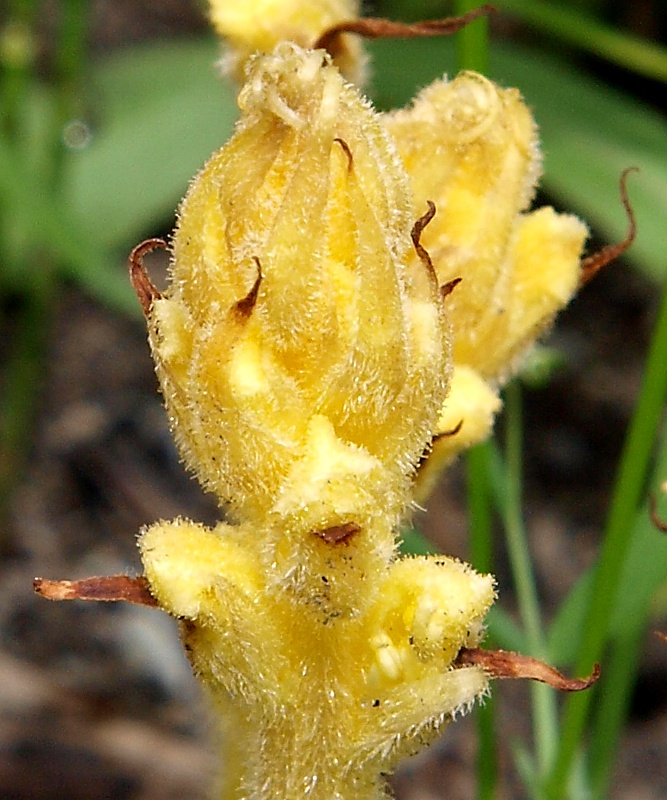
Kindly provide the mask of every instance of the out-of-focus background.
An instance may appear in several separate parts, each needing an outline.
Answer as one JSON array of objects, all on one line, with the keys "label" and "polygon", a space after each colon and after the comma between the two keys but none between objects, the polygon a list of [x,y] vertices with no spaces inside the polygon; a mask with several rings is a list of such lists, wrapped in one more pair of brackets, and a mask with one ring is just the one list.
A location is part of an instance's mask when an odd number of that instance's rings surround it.
[{"label": "out-of-focus background", "polygon": [[[212,523],[219,512],[179,464],[161,407],[139,308],[126,281],[125,259],[132,246],[146,236],[168,235],[179,198],[198,167],[229,136],[234,118],[233,92],[215,72],[219,51],[200,5],[192,0],[5,1],[0,14],[0,796],[13,800],[157,800],[206,797],[216,761],[205,709],[177,641],[176,624],[157,611],[120,604],[50,603],[32,594],[32,577],[71,578],[140,571],[134,537],[145,523],[181,515]],[[659,0],[520,3],[504,2],[491,26],[490,75],[522,89],[541,123],[547,161],[542,201],[580,214],[591,222],[594,246],[623,236],[625,221],[618,197],[618,176],[627,165],[640,167],[629,188],[638,217],[639,238],[629,256],[603,272],[561,316],[544,355],[548,376],[536,367],[523,381],[525,417],[525,514],[544,615],[555,617],[564,598],[596,557],[625,429],[634,409],[667,265],[667,50],[667,10]],[[637,673],[609,796],[617,800],[656,800],[667,796],[667,647],[651,631],[667,625],[667,556],[656,544],[649,578],[640,569],[630,584],[652,589],[640,611],[647,621],[639,640]],[[475,722],[472,716],[453,725],[441,743],[406,766],[394,781],[401,800],[474,798]],[[454,41],[378,43],[370,93],[382,108],[398,104],[436,75],[456,68]],[[464,472],[457,464],[416,521],[440,551],[468,559]],[[531,741],[527,686],[497,684],[501,798],[526,797],[512,760],[513,741]],[[376,15],[411,18],[451,14],[451,3],[369,3]],[[505,549],[500,541],[495,553],[501,605],[510,616],[514,613],[513,587]],[[165,257],[157,252],[149,261],[156,282],[163,280]],[[581,12],[591,25],[588,41],[583,24],[567,26]]]}]

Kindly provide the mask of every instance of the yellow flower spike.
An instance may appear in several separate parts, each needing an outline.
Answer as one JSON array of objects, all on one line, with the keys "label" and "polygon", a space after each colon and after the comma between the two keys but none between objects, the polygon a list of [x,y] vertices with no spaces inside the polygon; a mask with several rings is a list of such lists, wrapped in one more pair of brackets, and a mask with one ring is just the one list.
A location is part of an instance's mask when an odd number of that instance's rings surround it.
[{"label": "yellow flower spike", "polygon": [[467,72],[450,81],[438,81],[422,91],[411,108],[384,116],[384,124],[394,137],[410,177],[416,203],[434,201],[438,214],[424,232],[423,243],[431,255],[441,284],[459,277],[463,280],[446,300],[455,337],[454,363],[473,367],[487,380],[503,382],[516,367],[518,359],[571,297],[579,283],[581,253],[587,233],[586,225],[572,217],[558,215],[548,208],[524,215],[533,195],[541,167],[536,125],[516,89],[503,90],[479,74]]},{"label": "yellow flower spike", "polygon": [[[155,606],[178,618],[192,667],[209,692],[224,736],[222,799],[379,800],[388,796],[384,778],[401,759],[432,742],[446,724],[487,691],[489,677],[530,677],[570,690],[584,688],[592,681],[570,681],[531,658],[479,649],[485,616],[494,600],[494,580],[449,557],[396,558],[397,524],[411,501],[410,486],[416,466],[433,436],[464,423],[456,448],[486,435],[498,400],[487,382],[571,293],[570,280],[560,274],[580,248],[581,223],[548,210],[522,217],[537,172],[533,122],[515,93],[501,92],[478,76],[463,76],[451,100],[447,83],[428,90],[413,110],[386,120],[386,127],[322,50],[309,51],[292,42],[250,60],[238,100],[242,113],[234,136],[196,176],[180,208],[168,290],[158,293],[142,269],[141,256],[162,242],[150,239],[131,253],[131,278],[148,321],[151,348],[175,437],[188,466],[237,518],[210,529],[188,521],[159,522],[143,530],[139,542],[145,576],[35,582],[36,591],[53,599],[121,600]],[[442,411],[452,372],[444,303],[451,304],[459,340],[450,403]],[[435,160],[423,162],[437,179],[438,194],[416,160],[433,146]],[[259,3],[270,24],[275,11],[291,13],[298,5]],[[401,143],[402,162],[385,128],[393,129]],[[253,30],[243,15],[237,19],[241,38]],[[538,252],[550,290],[534,268]],[[444,130],[454,143],[438,144],[436,132]],[[406,167],[418,198],[413,206]],[[459,276],[464,283],[444,298]]]},{"label": "yellow flower spike", "polygon": [[[243,114],[234,136],[197,175],[182,205],[173,243],[172,283],[166,294],[151,301],[149,316],[150,339],[172,425],[185,460],[207,486],[237,511],[240,519],[264,520],[276,502],[286,515],[291,471],[301,455],[313,451],[309,439],[324,429],[310,424],[319,415],[327,420],[334,437],[369,461],[366,472],[376,480],[378,500],[401,496],[386,510],[396,517],[407,501],[407,480],[433,430],[447,389],[448,346],[437,289],[421,263],[405,268],[412,251],[410,232],[414,218],[405,174],[375,114],[323,54],[284,43],[273,55],[255,59],[239,101]],[[338,513],[303,511],[305,529],[340,524]],[[355,501],[342,478],[340,492]]]},{"label": "yellow flower spike", "polygon": [[134,282],[148,318],[151,344],[174,432],[185,458],[203,482],[234,510],[240,523],[208,529],[185,521],[152,525],[139,540],[147,580],[162,609],[185,621],[182,634],[194,667],[222,712],[232,719],[235,752],[245,760],[241,772],[227,781],[222,797],[288,798],[307,793],[313,798],[359,800],[386,796],[382,774],[435,737],[442,727],[488,688],[484,667],[455,664],[461,649],[479,644],[484,616],[494,598],[492,579],[448,558],[396,560],[396,527],[410,500],[410,478],[434,431],[447,389],[450,354],[442,300],[433,271],[413,256],[423,225],[412,206],[405,173],[378,118],[323,53],[283,43],[270,55],[253,59],[239,101],[243,114],[234,136],[195,179],[181,207],[174,240],[170,287],[162,296],[150,286],[139,262],[150,243],[134,252]]},{"label": "yellow flower spike", "polygon": [[[358,17],[360,4],[357,0],[254,0],[250,2],[243,0],[210,0],[210,19],[215,29],[225,42],[226,52],[223,62],[225,69],[239,81],[243,81],[248,60],[255,52],[270,53],[279,42],[290,41],[304,47],[312,47],[324,32],[338,24]],[[356,36],[343,35],[338,44],[335,61],[344,76],[357,85],[363,85],[365,58],[361,43]]]}]

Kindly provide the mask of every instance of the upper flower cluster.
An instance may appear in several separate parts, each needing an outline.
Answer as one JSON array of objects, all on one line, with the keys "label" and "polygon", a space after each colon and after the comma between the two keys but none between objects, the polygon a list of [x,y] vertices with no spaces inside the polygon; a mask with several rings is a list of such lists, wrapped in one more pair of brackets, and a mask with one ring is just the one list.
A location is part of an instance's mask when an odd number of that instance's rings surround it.
[{"label": "upper flower cluster", "polygon": [[[425,497],[443,467],[461,450],[487,437],[500,404],[499,387],[517,370],[525,353],[575,292],[581,276],[580,258],[587,231],[582,221],[549,208],[528,211],[541,170],[536,124],[517,90],[503,89],[475,72],[437,81],[422,91],[410,108],[378,115],[340,75],[354,38],[337,36],[334,57],[308,49],[331,28],[354,22],[358,9],[350,0],[284,3],[267,0],[260,4],[210,3],[213,20],[246,83],[238,96],[242,114],[234,139],[215,156],[195,180],[183,204],[174,243],[173,287],[156,307],[152,322],[154,349],[177,436],[186,459],[208,486],[245,515],[266,512],[289,483],[289,472],[307,438],[315,435],[326,450],[323,428],[305,432],[313,416],[329,421],[331,434],[377,458],[396,476],[407,476],[428,447],[431,458],[421,460],[416,496]],[[213,367],[201,353],[217,353],[214,337],[228,343],[229,358]],[[191,385],[196,369],[208,390],[196,401],[177,385]],[[429,207],[428,225],[421,223],[414,248],[409,240],[413,227]],[[229,313],[212,325],[210,299]],[[270,50],[283,39],[291,41],[261,58],[250,53]],[[446,315],[433,290],[439,286],[445,295]],[[236,399],[219,399],[222,374],[225,391]],[[446,327],[451,333],[453,353],[447,353]],[[362,63],[361,47],[355,42],[355,63]],[[383,476],[391,498],[395,481]],[[190,364],[186,375],[177,364]]]},{"label": "upper flower cluster", "polygon": [[[232,139],[215,155],[194,180],[181,207],[173,244],[172,284],[164,296],[154,302],[149,319],[153,351],[175,433],[185,458],[204,483],[246,519],[263,519],[275,505],[283,516],[301,506],[303,524],[313,529],[341,524],[356,505],[361,474],[384,512],[402,513],[407,479],[428,444],[445,397],[449,365],[449,351],[442,303],[434,273],[413,254],[411,231],[416,219],[407,177],[380,119],[321,51],[306,51],[292,43],[283,43],[270,55],[252,59],[238,102],[243,114]],[[314,499],[308,504],[304,470]]]},{"label": "upper flower cluster", "polygon": [[494,599],[494,580],[449,557],[396,558],[397,525],[414,497],[413,479],[420,464],[418,492],[425,493],[436,469],[460,449],[488,435],[498,403],[498,387],[579,283],[584,224],[548,209],[527,212],[539,172],[539,152],[533,119],[518,94],[471,73],[427,87],[408,110],[380,115],[340,73],[341,41],[333,54],[313,47],[331,25],[349,30],[344,16],[357,10],[342,2],[256,4],[215,3],[213,14],[246,78],[237,100],[242,113],[234,134],[195,177],[179,210],[168,289],[162,296],[148,284],[135,252],[135,280],[147,315],[151,345],[173,430],[185,461],[236,517],[211,529],[185,520],[154,523],[139,538],[150,595],[170,614],[184,620],[183,634],[193,667],[215,697],[238,771],[227,773],[224,797],[370,800],[386,796],[382,777],[399,759],[432,741],[447,722],[485,692],[494,668],[492,655],[479,650],[485,616]]}]

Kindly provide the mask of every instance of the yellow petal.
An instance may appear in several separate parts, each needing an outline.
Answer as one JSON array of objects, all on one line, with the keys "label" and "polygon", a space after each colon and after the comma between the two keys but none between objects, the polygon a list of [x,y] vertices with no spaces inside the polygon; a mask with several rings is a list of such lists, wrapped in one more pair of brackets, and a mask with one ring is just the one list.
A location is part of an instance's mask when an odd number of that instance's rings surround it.
[{"label": "yellow petal", "polygon": [[337,437],[377,458],[386,470],[383,481],[402,486],[428,441],[447,388],[449,354],[442,305],[435,286],[421,262],[409,264],[413,250],[410,235],[414,217],[406,177],[377,116],[323,54],[283,44],[272,55],[255,59],[239,101],[243,114],[234,136],[197,175],[180,209],[169,290],[154,303],[150,321],[152,347],[175,434],[185,459],[207,486],[246,517],[262,519],[279,496],[292,466],[309,448],[309,421],[318,414],[328,419]]},{"label": "yellow petal", "polygon": [[[250,56],[256,52],[270,53],[279,42],[293,42],[305,48],[312,47],[326,30],[343,21],[358,17],[360,3],[356,0],[252,0],[210,0],[210,18],[216,31],[226,42],[225,66],[239,81],[243,80],[245,67]],[[343,35],[339,51],[336,55],[336,64],[347,78],[358,85],[363,82],[365,59],[361,44],[356,36]]]}]

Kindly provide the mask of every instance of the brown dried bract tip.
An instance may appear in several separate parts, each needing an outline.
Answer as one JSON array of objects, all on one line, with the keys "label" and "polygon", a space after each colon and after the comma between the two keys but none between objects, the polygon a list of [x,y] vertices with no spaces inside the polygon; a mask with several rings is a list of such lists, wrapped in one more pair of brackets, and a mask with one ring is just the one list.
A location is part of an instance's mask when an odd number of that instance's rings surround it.
[{"label": "brown dried bract tip", "polygon": [[417,474],[421,471],[425,463],[427,462],[432,450],[434,444],[445,438],[457,435],[463,427],[464,421],[462,418],[452,429],[435,434],[431,439],[430,443],[423,452],[417,465]]},{"label": "brown dried bract tip", "polygon": [[649,497],[649,512],[651,521],[657,529],[663,532],[667,532],[667,522],[663,521],[658,514],[657,505],[657,501],[654,495],[652,493]]},{"label": "brown dried bract tip", "polygon": [[256,304],[259,290],[262,279],[261,263],[258,257],[252,256],[257,268],[257,277],[249,293],[242,299],[235,304],[234,311],[238,318],[245,320],[249,318]]},{"label": "brown dried bract tip", "polygon": [[460,16],[436,20],[430,20],[411,24],[398,22],[382,18],[363,18],[344,21],[339,23],[325,31],[312,47],[327,50],[332,56],[336,55],[339,49],[338,38],[342,33],[354,33],[370,39],[379,38],[407,38],[453,34],[476,19],[496,11],[494,6],[487,4],[479,8],[472,10]]},{"label": "brown dried bract tip", "polygon": [[458,285],[462,282],[462,278],[458,277],[451,280],[444,284],[440,287],[440,291],[442,299],[444,299],[449,296]]},{"label": "brown dried bract tip", "polygon": [[535,658],[517,653],[500,650],[486,650],[479,648],[464,649],[460,651],[456,662],[458,666],[469,666],[474,665],[481,666],[488,675],[493,678],[530,679],[545,683],[561,691],[580,691],[588,688],[598,680],[600,673],[599,664],[595,664],[592,674],[586,679],[567,679],[556,669]]},{"label": "brown dried bract tip", "polygon": [[353,158],[351,150],[349,146],[346,141],[339,137],[335,137],[333,141],[339,144],[345,153],[348,159],[348,173],[352,172],[353,164]]},{"label": "brown dried bract tip", "polygon": [[636,237],[636,222],[634,213],[627,194],[627,177],[630,173],[639,171],[637,167],[631,167],[624,170],[620,179],[620,191],[622,203],[628,220],[628,230],[626,236],[619,244],[605,246],[597,252],[583,259],[581,265],[580,287],[585,285],[604,267],[624,253],[630,246]]},{"label": "brown dried bract tip", "polygon": [[429,273],[437,284],[437,275],[430,255],[421,243],[421,235],[424,229],[434,217],[436,213],[436,206],[431,200],[427,201],[428,211],[423,214],[414,224],[411,233],[411,238],[416,252],[420,259],[428,269]]},{"label": "brown dried bract tip", "polygon": [[154,300],[162,298],[161,294],[150,280],[143,266],[143,257],[157,248],[166,249],[167,245],[162,239],[152,238],[142,242],[133,248],[129,257],[130,280],[141,305],[144,315],[148,317]]},{"label": "brown dried bract tip", "polygon": [[667,634],[664,633],[659,631],[654,631],[655,635],[659,638],[666,642],[667,642]]},{"label": "brown dried bract tip", "polygon": [[146,606],[157,607],[158,603],[150,592],[146,578],[121,575],[103,577],[94,577],[73,581],[66,580],[56,581],[39,578],[35,578],[33,582],[34,591],[47,599],[54,600],[85,600],[109,602],[123,601]]},{"label": "brown dried bract tip", "polygon": [[455,426],[455,427],[449,430],[440,432],[435,435],[432,439],[432,443],[438,442],[441,439],[457,435],[461,430],[465,421],[462,418]]},{"label": "brown dried bract tip", "polygon": [[348,542],[350,538],[361,530],[361,526],[353,521],[345,524],[331,527],[313,532],[329,544],[339,544]]}]

